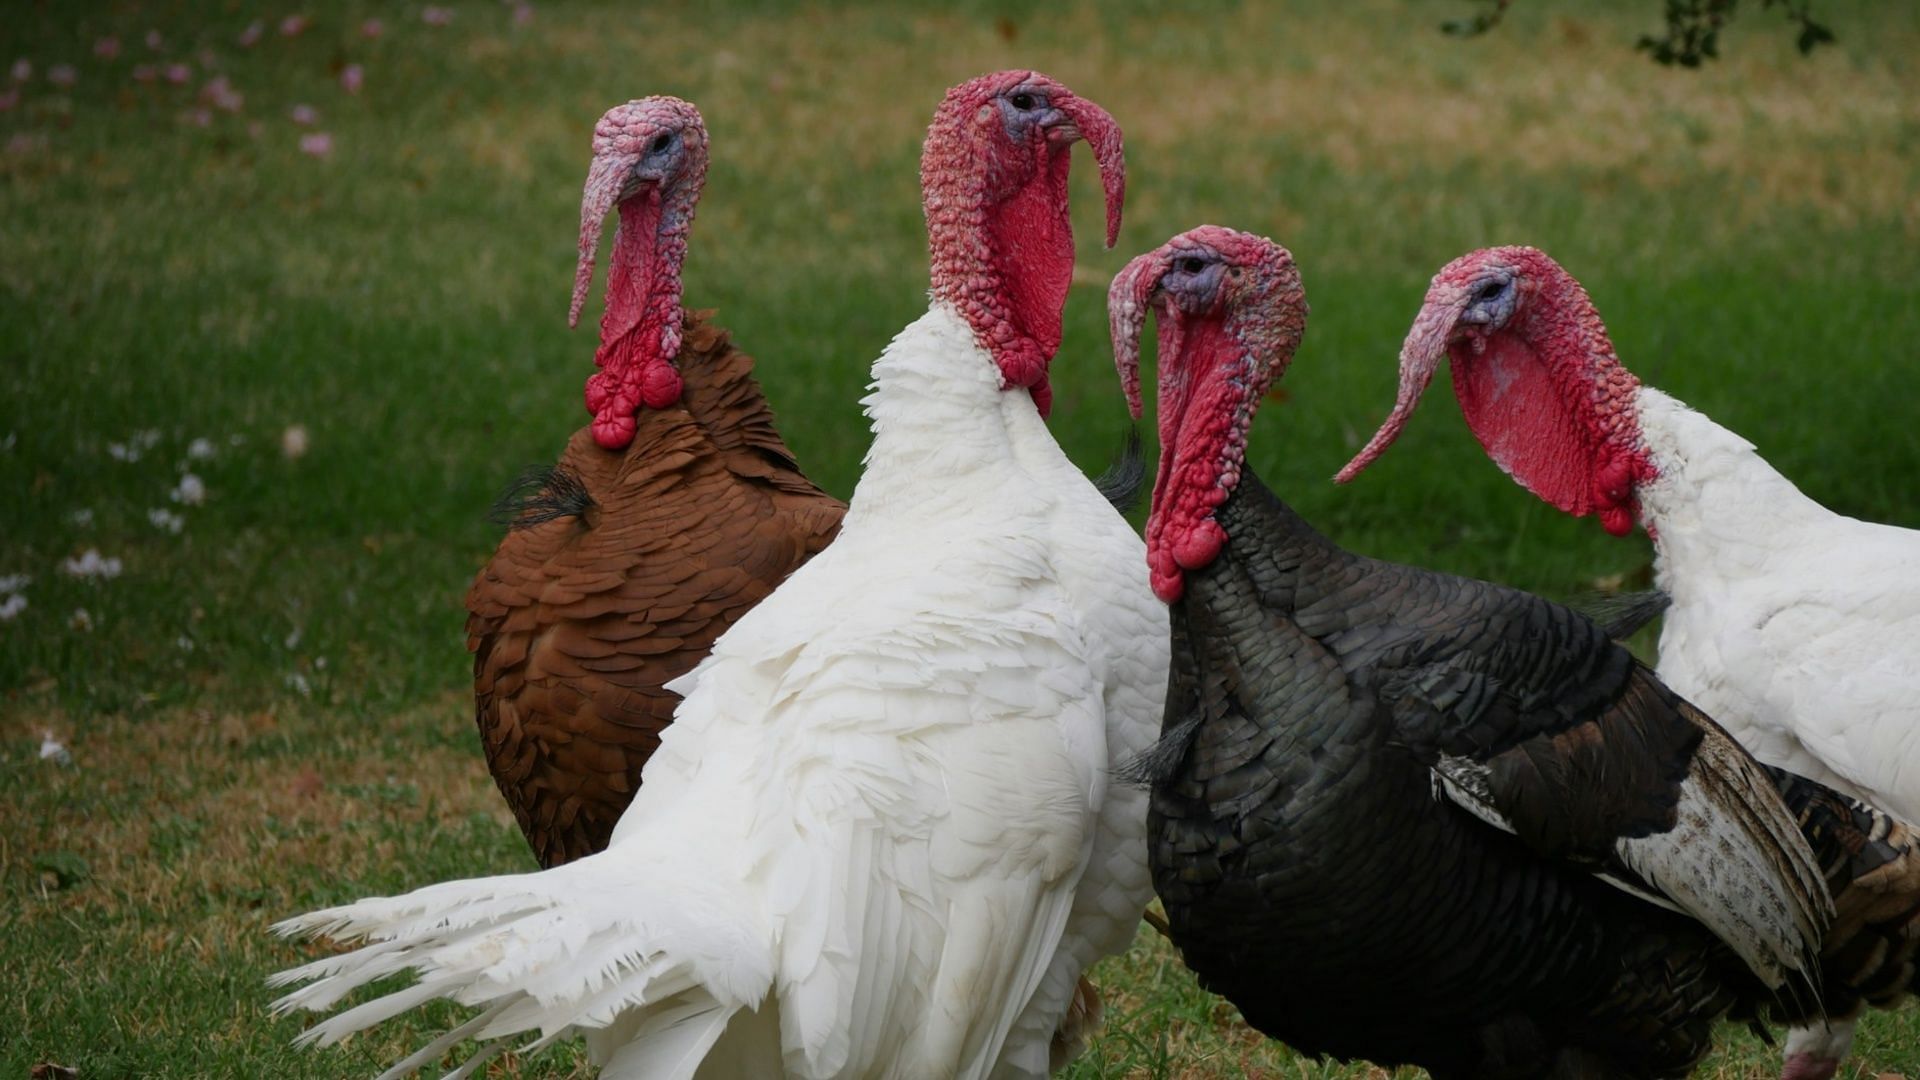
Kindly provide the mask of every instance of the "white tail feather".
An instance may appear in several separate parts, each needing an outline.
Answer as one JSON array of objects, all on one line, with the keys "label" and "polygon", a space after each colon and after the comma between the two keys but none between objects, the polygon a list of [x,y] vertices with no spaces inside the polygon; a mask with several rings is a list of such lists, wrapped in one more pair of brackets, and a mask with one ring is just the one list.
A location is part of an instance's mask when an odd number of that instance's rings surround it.
[{"label": "white tail feather", "polygon": [[376,898],[287,920],[274,927],[281,935],[318,934],[370,942],[356,951],[322,959],[270,977],[273,987],[308,983],[274,1002],[275,1012],[328,1009],[362,986],[402,971],[416,972],[420,982],[350,1008],[300,1035],[299,1044],[329,1045],[438,997],[484,1010],[396,1065],[384,1077],[405,1077],[467,1038],[490,1044],[450,1076],[467,1076],[515,1034],[538,1032],[533,1049],[573,1031],[611,1029],[622,1037],[602,1045],[611,1060],[640,1063],[647,1076],[690,1076],[737,1010],[761,1003],[772,981],[772,937],[706,861],[684,849],[666,852],[642,843],[626,845],[547,872],[445,883],[396,897]]}]

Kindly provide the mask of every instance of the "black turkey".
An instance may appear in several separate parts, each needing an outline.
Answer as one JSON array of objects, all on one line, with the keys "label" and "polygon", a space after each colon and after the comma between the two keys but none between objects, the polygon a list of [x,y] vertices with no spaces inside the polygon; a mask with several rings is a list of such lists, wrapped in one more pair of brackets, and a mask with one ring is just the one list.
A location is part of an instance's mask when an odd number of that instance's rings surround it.
[{"label": "black turkey", "polygon": [[[1174,940],[1204,986],[1233,1000],[1253,1026],[1307,1053],[1424,1066],[1437,1077],[1682,1076],[1709,1048],[1712,1024],[1723,1015],[1818,1017],[1823,994],[1853,995],[1858,978],[1889,978],[1886,956],[1834,950],[1829,884],[1864,910],[1884,900],[1880,884],[1856,898],[1851,883],[1871,875],[1910,880],[1912,837],[1895,821],[1798,778],[1768,772],[1583,615],[1521,591],[1357,556],[1332,545],[1271,494],[1243,463],[1250,416],[1300,343],[1308,308],[1290,254],[1264,238],[1206,226],[1132,262],[1113,284],[1110,300],[1116,359],[1137,415],[1139,338],[1149,309],[1158,316],[1161,445],[1147,544],[1153,589],[1171,606],[1173,654],[1163,738],[1135,769],[1152,787],[1148,855]],[[1855,919],[1853,945],[1903,932],[1912,912],[1891,923]]]}]

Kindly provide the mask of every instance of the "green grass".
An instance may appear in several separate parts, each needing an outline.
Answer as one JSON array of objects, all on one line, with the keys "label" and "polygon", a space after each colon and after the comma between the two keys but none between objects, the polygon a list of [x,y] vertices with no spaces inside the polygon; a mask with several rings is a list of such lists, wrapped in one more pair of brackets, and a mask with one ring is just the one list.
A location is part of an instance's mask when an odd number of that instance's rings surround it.
[{"label": "green grass", "polygon": [[[1176,231],[1209,220],[1273,234],[1300,258],[1314,312],[1305,348],[1252,438],[1254,466],[1309,517],[1354,549],[1566,595],[1645,566],[1648,550],[1537,505],[1486,462],[1447,403],[1430,404],[1395,451],[1350,490],[1326,482],[1391,404],[1396,350],[1431,272],[1458,253],[1492,242],[1538,243],[1584,279],[1631,368],[1745,434],[1811,494],[1850,514],[1920,526],[1920,430],[1909,419],[1920,274],[1920,18],[1907,8],[1823,10],[1842,42],[1804,61],[1758,8],[1723,37],[1727,59],[1697,73],[1659,70],[1629,47],[1659,14],[1539,1],[1481,40],[1439,36],[1447,3],[1163,4],[1127,16],[1069,4],[854,5],[796,15],[766,3],[542,7],[524,28],[498,3],[458,2],[451,27],[425,27],[413,6],[317,4],[307,33],[237,49],[245,6],[126,2],[11,11],[0,27],[0,62],[31,57],[35,79],[0,121],[0,491],[8,496],[0,574],[32,573],[28,608],[0,631],[0,1076],[52,1058],[93,1077],[366,1075],[454,1013],[433,1010],[326,1054],[288,1049],[299,1024],[266,1016],[262,977],[314,951],[269,938],[268,922],[330,901],[532,865],[482,769],[467,713],[461,593],[496,538],[481,515],[519,466],[551,458],[577,425],[593,338],[563,325],[589,125],[612,102],[678,92],[705,110],[716,156],[687,271],[689,303],[713,307],[753,353],[795,452],[831,491],[849,492],[866,439],[856,404],[870,359],[925,303],[915,157],[927,117],[947,84],[992,67],[1036,65],[1107,105],[1129,132],[1131,200],[1119,250],[1099,251],[1090,162],[1075,176],[1085,278],[1069,302],[1053,428],[1077,461],[1097,469],[1124,431],[1096,282]],[[1368,1075],[1304,1062],[1249,1033],[1149,936],[1098,974],[1110,997],[1109,1024],[1080,1076]],[[201,48],[247,97],[242,114],[187,124],[195,89],[134,83],[149,26],[205,80]],[[1920,1076],[1920,1020],[1910,1011],[1869,1021],[1854,1066]],[[175,508],[168,496],[194,438],[211,439],[205,506]],[[1710,1076],[1766,1076],[1773,1052],[1731,1029]],[[314,104],[336,145],[326,160],[301,155],[288,106]],[[89,547],[125,562],[118,580],[83,583],[57,567]],[[497,1075],[568,1075],[578,1064],[566,1052],[496,1067]],[[71,768],[37,759],[43,730],[72,747]],[[134,463],[107,451],[146,430],[156,442]],[[148,510],[172,507],[186,518],[178,536],[151,525]],[[364,63],[365,92],[342,94],[335,71]],[[70,92],[40,77],[62,60],[80,69]],[[281,453],[290,424],[309,433],[305,456]],[[110,32],[125,48],[111,64],[90,52]],[[378,13],[388,30],[370,42],[356,28]]]}]

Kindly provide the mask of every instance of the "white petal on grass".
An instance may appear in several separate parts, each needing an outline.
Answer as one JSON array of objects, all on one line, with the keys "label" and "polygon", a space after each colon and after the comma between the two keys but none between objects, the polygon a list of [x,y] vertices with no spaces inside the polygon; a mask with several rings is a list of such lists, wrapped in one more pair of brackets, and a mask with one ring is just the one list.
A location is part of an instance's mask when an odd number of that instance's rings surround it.
[{"label": "white petal on grass", "polygon": [[288,425],[281,435],[281,448],[285,457],[291,460],[297,460],[307,453],[309,446],[308,430],[301,424]]},{"label": "white petal on grass", "polygon": [[70,519],[73,524],[80,527],[90,527],[94,520],[94,511],[89,508],[81,508],[71,512]]},{"label": "white petal on grass", "polygon": [[297,647],[302,638],[302,629],[296,626],[286,637],[283,643],[285,648],[291,651]]},{"label": "white petal on grass", "polygon": [[196,646],[192,638],[183,634],[178,636],[175,643],[177,648],[183,652],[193,652]]},{"label": "white petal on grass", "polygon": [[40,759],[44,761],[51,761],[59,765],[73,765],[73,760],[69,751],[55,736],[51,731],[43,731],[43,740],[40,747],[39,754]]},{"label": "white petal on grass", "polygon": [[311,697],[312,691],[310,684],[302,673],[294,672],[287,675],[285,680],[287,687],[305,697]]},{"label": "white petal on grass", "polygon": [[81,578],[105,580],[117,577],[122,573],[123,567],[121,559],[117,557],[102,557],[96,548],[88,548],[79,557],[70,557],[62,561],[62,570],[68,575]]},{"label": "white petal on grass", "polygon": [[68,621],[69,626],[74,630],[84,632],[93,630],[94,621],[88,610],[83,608],[75,608]]},{"label": "white petal on grass", "polygon": [[30,585],[33,579],[31,575],[26,573],[18,573],[0,576],[0,594],[8,594],[22,592]]},{"label": "white petal on grass", "polygon": [[189,472],[183,475],[177,485],[170,493],[170,498],[175,502],[189,506],[198,506],[204,504],[206,497],[206,489],[204,483],[194,474]]},{"label": "white petal on grass", "polygon": [[11,621],[27,608],[29,602],[25,596],[13,593],[0,602],[0,621]]},{"label": "white petal on grass", "polygon": [[153,508],[148,511],[148,519],[156,527],[173,534],[178,534],[184,529],[185,519],[177,513],[164,508]]},{"label": "white petal on grass", "polygon": [[216,449],[212,441],[204,437],[195,437],[188,446],[186,453],[189,460],[199,461],[212,459],[216,454]]}]

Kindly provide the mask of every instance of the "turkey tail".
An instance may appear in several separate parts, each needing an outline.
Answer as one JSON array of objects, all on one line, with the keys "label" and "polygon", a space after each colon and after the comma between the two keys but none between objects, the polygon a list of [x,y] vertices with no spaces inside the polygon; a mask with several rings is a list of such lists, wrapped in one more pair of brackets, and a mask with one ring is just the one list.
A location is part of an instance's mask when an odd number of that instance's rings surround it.
[{"label": "turkey tail", "polygon": [[1665,835],[1622,841],[1615,850],[1632,870],[1715,932],[1778,997],[1783,1008],[1806,1016],[1821,1010],[1819,949],[1834,916],[1833,903],[1819,866],[1784,802],[1775,796],[1767,774],[1724,731],[1688,704],[1679,703],[1687,717],[1705,732],[1681,790],[1675,827]]},{"label": "turkey tail", "polygon": [[1145,489],[1146,470],[1141,437],[1136,426],[1129,429],[1120,454],[1093,482],[1103,497],[1123,516],[1130,514],[1140,505],[1141,496]]},{"label": "turkey tail", "polygon": [[586,1033],[608,1076],[690,1077],[738,1011],[757,1007],[772,985],[772,940],[735,896],[727,895],[707,867],[638,845],[623,846],[548,871],[444,883],[395,897],[369,899],[287,920],[273,927],[281,936],[322,935],[366,945],[271,976],[270,987],[303,985],[273,1003],[275,1013],[328,1010],[360,987],[401,971],[414,972],[419,981],[329,1017],[300,1035],[296,1044],[329,1045],[433,999],[448,998],[482,1011],[390,1069],[386,1077],[406,1076],[467,1038],[483,1044],[475,1056],[451,1075],[464,1076],[518,1035],[540,1033],[522,1049],[534,1050],[577,1029]]},{"label": "turkey tail", "polygon": [[1828,987],[1844,999],[1835,1003],[1843,1011],[1859,999],[1876,1006],[1892,1005],[1914,989],[1920,970],[1916,954],[1920,952],[1920,835],[1910,826],[1872,806],[1785,770],[1765,767],[1814,852],[1834,898],[1836,916],[1825,940],[1822,958]]}]

